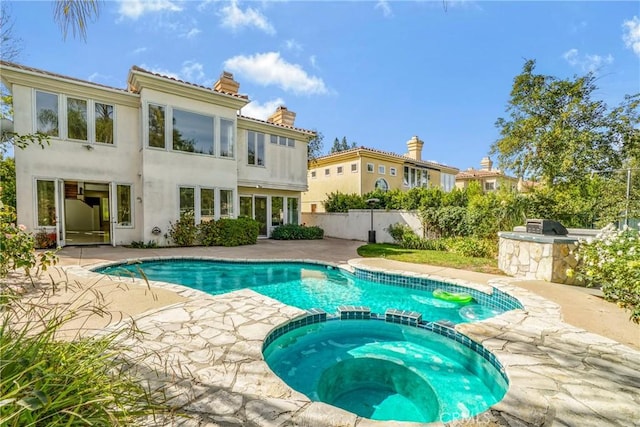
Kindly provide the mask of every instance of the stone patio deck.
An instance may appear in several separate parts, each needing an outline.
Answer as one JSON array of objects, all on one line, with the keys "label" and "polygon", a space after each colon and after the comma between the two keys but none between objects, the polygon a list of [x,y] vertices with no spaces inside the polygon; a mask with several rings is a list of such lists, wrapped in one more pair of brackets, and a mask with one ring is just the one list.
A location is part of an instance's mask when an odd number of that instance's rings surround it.
[{"label": "stone patio deck", "polygon": [[[168,393],[175,397],[172,401],[187,417],[148,420],[148,425],[213,426],[408,426],[428,424],[379,422],[369,420],[320,402],[312,402],[305,396],[291,389],[269,369],[262,357],[262,344],[269,331],[304,312],[249,290],[244,290],[213,296],[181,286],[152,282],[153,287],[177,293],[181,298],[180,302],[148,311],[135,317],[136,326],[145,334],[127,342],[137,356],[144,356],[144,362],[136,368],[156,387],[169,384]],[[559,306],[513,284],[513,278],[494,277],[478,285],[471,281],[473,274],[454,281],[471,286],[494,286],[518,298],[525,307],[478,323],[456,325],[458,331],[481,343],[496,355],[505,368],[510,381],[510,387],[504,398],[490,410],[475,417],[447,425],[574,426],[636,426],[640,417],[640,352],[610,339],[580,329],[562,322]],[[423,275],[419,267],[385,260],[358,259],[350,262],[360,268]],[[97,258],[75,263],[68,259],[66,272],[89,282],[101,276],[77,265],[95,264]]]}]

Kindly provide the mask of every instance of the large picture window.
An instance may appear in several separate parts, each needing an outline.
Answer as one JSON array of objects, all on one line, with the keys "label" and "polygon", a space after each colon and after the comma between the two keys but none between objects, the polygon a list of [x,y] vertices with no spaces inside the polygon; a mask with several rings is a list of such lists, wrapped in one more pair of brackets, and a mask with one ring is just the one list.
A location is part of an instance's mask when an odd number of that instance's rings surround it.
[{"label": "large picture window", "polygon": [[37,123],[36,128],[37,132],[50,136],[59,137],[58,110],[58,95],[44,92],[36,91],[36,119]]},{"label": "large picture window", "polygon": [[272,218],[271,225],[274,226],[278,226],[284,224],[284,214],[283,197],[273,196],[271,199],[271,214]]},{"label": "large picture window", "polygon": [[39,180],[36,183],[37,218],[37,226],[41,227],[46,226],[56,226],[55,193],[55,181]]},{"label": "large picture window", "polygon": [[265,153],[265,134],[251,131],[248,131],[248,147],[247,156],[249,165],[261,166],[265,165],[264,157]]},{"label": "large picture window", "polygon": [[220,119],[220,156],[225,157],[234,158],[234,122],[230,120]]},{"label": "large picture window", "polygon": [[95,102],[95,142],[99,143],[112,144],[114,143],[114,106],[112,105]]},{"label": "large picture window", "polygon": [[148,109],[148,144],[150,147],[161,148],[165,148],[165,108],[162,106],[149,104]]},{"label": "large picture window", "polygon": [[88,134],[87,117],[87,101],[73,98],[67,98],[67,128],[68,138],[83,141],[87,141]]},{"label": "large picture window", "polygon": [[173,145],[173,149],[178,151],[195,152],[195,153],[213,155],[214,153],[214,130],[213,117],[190,112],[177,109],[173,109],[173,133],[172,137]]},{"label": "large picture window", "polygon": [[118,226],[123,226],[125,227],[133,225],[132,216],[132,193],[130,185],[117,185],[117,222]]}]

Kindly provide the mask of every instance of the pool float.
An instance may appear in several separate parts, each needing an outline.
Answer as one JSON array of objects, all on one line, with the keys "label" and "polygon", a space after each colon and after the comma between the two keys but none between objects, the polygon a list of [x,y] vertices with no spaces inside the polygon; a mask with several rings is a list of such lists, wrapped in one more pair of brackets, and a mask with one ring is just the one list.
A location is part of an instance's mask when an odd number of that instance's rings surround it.
[{"label": "pool float", "polygon": [[447,301],[454,302],[461,304],[465,304],[470,302],[474,299],[470,294],[464,293],[454,293],[445,291],[441,289],[437,289],[433,291],[433,297]]}]

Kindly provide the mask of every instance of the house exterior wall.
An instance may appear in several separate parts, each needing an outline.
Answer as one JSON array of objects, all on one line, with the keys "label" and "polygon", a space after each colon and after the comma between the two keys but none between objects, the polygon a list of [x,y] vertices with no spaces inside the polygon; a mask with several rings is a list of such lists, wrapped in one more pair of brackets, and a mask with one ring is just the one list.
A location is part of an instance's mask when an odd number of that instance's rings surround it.
[{"label": "house exterior wall", "polygon": [[[356,148],[328,155],[310,162],[308,166],[308,190],[302,194],[302,212],[325,212],[323,202],[327,199],[327,195],[333,192],[362,195],[374,191],[378,180],[385,179],[389,190],[399,189],[406,192],[412,186],[404,184],[404,166],[429,171],[429,186],[441,187],[441,176],[443,172],[449,174],[453,185],[453,178],[459,170],[455,168],[419,161],[401,156],[364,148]],[[351,164],[357,164],[357,172],[351,172]],[[373,165],[373,171],[368,171],[368,164]],[[337,173],[339,166],[343,168],[342,174]],[[395,168],[395,176],[391,175],[391,168]],[[324,171],[329,170],[329,175]]]},{"label": "house exterior wall", "polygon": [[[218,204],[221,190],[233,191],[232,218],[239,215],[239,194],[266,194],[270,198],[297,199],[297,211],[293,200],[291,212],[298,215],[290,221],[299,222],[301,191],[306,190],[307,142],[314,132],[238,116],[238,110],[249,101],[241,96],[215,91],[146,72],[134,67],[129,76],[129,91],[110,88],[4,62],[1,67],[3,82],[12,90],[14,105],[14,131],[19,134],[36,133],[36,89],[58,95],[58,117],[59,137],[50,137],[50,144],[43,149],[35,144],[15,152],[17,176],[17,219],[32,231],[38,231],[36,179],[56,181],[56,215],[65,215],[60,206],[69,205],[68,219],[76,218],[77,229],[90,228],[95,216],[102,208],[83,206],[81,196],[67,195],[67,186],[74,182],[100,185],[102,199],[109,193],[109,221],[114,222],[116,184],[130,186],[132,223],[117,225],[110,235],[111,244],[127,244],[133,241],[155,241],[160,244],[170,243],[163,237],[171,224],[180,217],[180,187],[195,188],[195,207],[198,212],[199,189],[213,190]],[[214,145],[217,150],[220,142],[220,119],[233,121],[234,153],[230,158],[220,156],[173,150],[171,112],[176,109],[214,117]],[[91,127],[91,101],[113,105],[114,144],[92,142],[90,136],[84,141],[68,140],[65,128],[67,96],[87,100],[88,122]],[[266,143],[266,164],[263,168],[247,165],[247,132],[249,128],[269,135],[274,134],[295,140],[294,147]],[[165,148],[150,147],[148,143],[148,104],[160,105],[165,108]],[[57,223],[46,229],[51,232],[61,221],[56,217]],[[220,216],[220,206],[216,204],[215,217]]]}]

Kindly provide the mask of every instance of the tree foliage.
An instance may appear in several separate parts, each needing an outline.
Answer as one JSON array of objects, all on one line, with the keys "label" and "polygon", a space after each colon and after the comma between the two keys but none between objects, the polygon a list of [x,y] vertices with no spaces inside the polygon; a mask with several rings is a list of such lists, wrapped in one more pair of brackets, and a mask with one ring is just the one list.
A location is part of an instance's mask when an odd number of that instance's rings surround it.
[{"label": "tree foliage", "polygon": [[515,77],[510,99],[507,106],[508,118],[500,118],[495,122],[501,136],[492,146],[492,154],[497,154],[500,165],[503,169],[513,170],[518,177],[537,177],[549,186],[562,182],[575,183],[581,181],[593,171],[621,168],[624,156],[638,151],[638,136],[640,94],[630,95],[615,109],[609,110],[603,101],[594,99],[597,88],[596,79],[593,73],[571,79],[563,79],[535,73],[535,60],[527,60],[524,65],[522,73]]},{"label": "tree foliage", "polygon": [[356,148],[356,143],[354,142],[348,143],[346,137],[343,136],[342,140],[340,140],[336,137],[330,150],[330,153],[333,153],[343,151],[354,148]]},{"label": "tree foliage", "polygon": [[95,0],[56,0],[54,3],[54,19],[59,26],[65,39],[70,29],[74,37],[78,36],[86,41],[87,33],[87,22],[94,21],[99,17],[99,1]]},{"label": "tree foliage", "polygon": [[307,150],[307,155],[308,161],[312,162],[322,154],[323,146],[323,141],[324,137],[322,133],[318,131],[316,131],[314,136],[308,141]]}]

